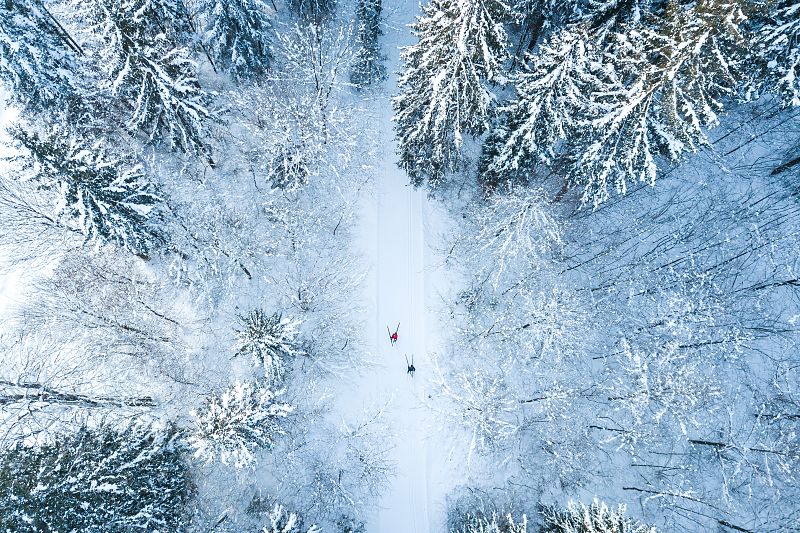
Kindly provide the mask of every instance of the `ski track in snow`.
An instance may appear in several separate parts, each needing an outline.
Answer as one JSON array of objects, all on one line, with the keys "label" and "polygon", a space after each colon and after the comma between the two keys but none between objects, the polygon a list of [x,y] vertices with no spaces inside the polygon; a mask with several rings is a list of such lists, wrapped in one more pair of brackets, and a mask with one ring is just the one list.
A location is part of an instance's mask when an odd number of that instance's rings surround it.
[{"label": "ski track in snow", "polygon": [[[399,532],[429,532],[427,501],[427,443],[423,434],[428,413],[420,400],[426,388],[425,372],[429,369],[424,334],[425,313],[423,269],[423,247],[420,192],[407,185],[409,178],[387,157],[382,166],[376,191],[377,225],[376,264],[377,308],[378,323],[388,325],[393,329],[400,323],[397,343],[392,347],[388,341],[388,334],[378,341],[378,354],[386,396],[392,398],[387,415],[396,438],[392,455],[397,469],[397,476],[381,503],[376,530],[382,533]],[[406,355],[419,370],[413,378],[406,373]]]},{"label": "ski track in snow", "polygon": [[[449,445],[444,442],[433,412],[423,404],[432,389],[433,365],[430,355],[437,345],[427,333],[437,333],[427,303],[436,283],[425,263],[430,254],[425,238],[431,211],[425,192],[411,186],[407,175],[397,164],[390,97],[397,92],[396,73],[399,69],[399,47],[411,44],[413,38],[407,27],[420,7],[416,2],[406,0],[385,8],[384,39],[389,77],[381,93],[376,121],[380,130],[380,160],[376,169],[374,196],[365,200],[361,225],[362,251],[373,269],[367,288],[369,319],[366,325],[375,331],[375,345],[370,347],[377,365],[369,368],[353,383],[351,402],[365,406],[387,405],[385,416],[391,430],[386,442],[396,472],[378,505],[368,517],[367,528],[368,533],[425,533],[444,531],[444,492],[457,477],[447,459]],[[387,327],[394,331],[399,322],[398,343],[391,347]],[[407,374],[406,357],[412,359],[417,372],[413,378]]]}]

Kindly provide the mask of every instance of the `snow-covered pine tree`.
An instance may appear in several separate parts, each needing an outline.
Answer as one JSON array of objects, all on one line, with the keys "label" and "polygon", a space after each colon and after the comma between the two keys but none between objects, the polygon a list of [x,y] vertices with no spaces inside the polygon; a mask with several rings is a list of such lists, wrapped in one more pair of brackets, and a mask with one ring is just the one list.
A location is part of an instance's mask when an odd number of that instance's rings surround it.
[{"label": "snow-covered pine tree", "polygon": [[127,249],[136,254],[145,255],[165,242],[165,237],[156,224],[161,200],[154,185],[149,181],[142,165],[131,155],[109,147],[100,140],[86,139],[58,128],[44,131],[18,126],[12,132],[19,146],[27,150],[31,156],[25,159],[26,165],[42,188],[56,192],[55,217],[66,226],[80,232],[88,243],[97,246],[103,243],[112,243]]},{"label": "snow-covered pine tree", "polygon": [[350,79],[357,87],[362,88],[382,80],[386,78],[386,69],[383,63],[384,58],[379,41],[381,33],[381,22],[382,0],[358,0],[356,11],[356,15],[358,22],[358,49],[353,66],[351,68]]},{"label": "snow-covered pine tree", "polygon": [[187,439],[188,444],[194,451],[194,456],[210,463],[218,460],[226,465],[232,464],[237,468],[248,466],[255,461],[254,454],[257,449],[272,446],[276,437],[285,433],[281,421],[294,409],[288,404],[276,403],[274,392],[262,385],[237,382],[220,396],[214,395],[208,397],[194,414],[195,424]]},{"label": "snow-covered pine tree", "polygon": [[[518,173],[527,174],[535,164],[551,165],[562,150],[567,139],[573,139],[579,131],[587,96],[605,87],[614,88],[614,81],[601,66],[599,46],[586,26],[576,25],[558,32],[540,45],[537,56],[529,60],[530,67],[512,77],[517,97],[501,110],[502,118],[487,140],[480,167],[482,181],[496,185],[510,179],[515,180]],[[595,97],[599,106],[603,101],[602,97]]]},{"label": "snow-covered pine tree", "polygon": [[632,182],[654,183],[657,173],[657,156],[675,160],[687,151],[695,150],[706,141],[704,129],[715,124],[726,100],[735,97],[742,83],[747,54],[740,30],[744,17],[735,0],[699,0],[688,7],[671,0],[659,16],[625,27],[625,33],[571,28],[542,48],[540,56],[532,59],[532,71],[518,76],[518,97],[505,109],[510,117],[500,133],[506,137],[504,146],[497,148],[503,141],[494,141],[494,160],[485,166],[497,175],[537,161],[550,165],[556,155],[564,156],[569,165],[570,183],[583,187],[583,202],[597,205],[609,198],[612,190],[624,193]]},{"label": "snow-covered pine tree", "polygon": [[125,125],[128,130],[144,132],[149,142],[166,142],[170,147],[193,153],[206,152],[202,121],[210,114],[207,108],[209,97],[201,88],[195,72],[195,64],[190,57],[188,19],[181,0],[75,0],[79,4],[76,12],[79,23],[88,24],[95,41],[97,67],[104,79],[101,85],[123,108],[127,116]]},{"label": "snow-covered pine tree", "polygon": [[235,355],[251,358],[256,365],[263,366],[266,382],[274,386],[281,382],[288,368],[289,359],[302,353],[297,341],[299,321],[283,317],[281,313],[274,313],[270,315],[261,309],[256,309],[245,315],[238,316],[241,329],[236,330],[237,341]]},{"label": "snow-covered pine tree", "polygon": [[[610,197],[610,187],[624,194],[630,182],[654,183],[657,175],[656,157],[660,155],[674,161],[687,151],[693,151],[706,142],[704,128],[715,125],[727,99],[735,96],[743,77],[742,73],[747,54],[739,27],[745,20],[736,0],[699,0],[688,8],[673,0],[668,3],[660,17],[654,18],[651,25],[632,26],[625,34],[614,34],[603,58],[613,66],[617,87],[606,85],[593,93],[582,121],[585,125],[583,146],[588,146],[577,158],[573,170],[574,177],[584,187],[583,202],[596,205]],[[593,99],[610,95],[607,101]]]},{"label": "snow-covered pine tree", "polygon": [[63,110],[75,112],[82,108],[82,98],[80,89],[77,56],[82,53],[80,48],[50,14],[40,0],[6,0],[0,3],[0,81],[8,86],[11,98],[28,111],[40,112],[56,106]]},{"label": "snow-covered pine tree", "polygon": [[292,12],[304,21],[311,22],[319,25],[326,19],[333,14],[337,6],[337,0],[287,0],[287,5]]},{"label": "snow-covered pine tree", "polygon": [[656,527],[641,524],[626,516],[626,507],[623,503],[612,509],[604,502],[594,499],[590,505],[579,502],[570,501],[565,509],[550,506],[544,507],[541,511],[544,523],[541,533],[656,533]]},{"label": "snow-covered pine tree", "polygon": [[413,183],[419,185],[428,180],[430,187],[436,187],[446,173],[456,170],[463,161],[462,147],[464,135],[480,135],[488,128],[496,100],[486,83],[504,83],[502,64],[507,56],[504,22],[509,18],[509,7],[501,0],[432,0],[422,7],[422,13],[410,27],[420,42],[402,50],[404,67],[399,80],[400,94],[393,100],[401,166],[409,173]]},{"label": "snow-covered pine tree", "polygon": [[264,75],[270,65],[271,57],[270,49],[271,11],[263,0],[200,0],[196,7],[202,20],[202,41],[217,66],[229,72],[234,79],[239,80],[255,78]]},{"label": "snow-covered pine tree", "polygon": [[796,0],[785,0],[777,2],[777,6],[769,5],[774,14],[768,18],[768,22],[760,29],[758,39],[766,66],[768,74],[767,79],[771,89],[779,93],[785,105],[800,106],[800,3]]},{"label": "snow-covered pine tree", "polygon": [[187,507],[194,492],[183,447],[179,443],[177,430],[173,425],[159,431],[146,427],[132,426],[119,432],[106,427],[88,428],[37,447],[17,445],[0,453],[0,528],[5,531],[182,531],[191,512]]}]

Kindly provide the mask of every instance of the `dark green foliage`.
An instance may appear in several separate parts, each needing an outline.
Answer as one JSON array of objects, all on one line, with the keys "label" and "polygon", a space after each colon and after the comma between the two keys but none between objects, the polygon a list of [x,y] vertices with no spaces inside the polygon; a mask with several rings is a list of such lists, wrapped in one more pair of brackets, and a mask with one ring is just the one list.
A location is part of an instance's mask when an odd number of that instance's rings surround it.
[{"label": "dark green foliage", "polygon": [[148,181],[143,166],[129,156],[112,154],[102,142],[85,140],[59,130],[42,133],[18,127],[12,132],[20,145],[30,152],[29,164],[42,188],[58,192],[56,217],[67,226],[82,233],[88,243],[97,244],[108,242],[123,247],[136,254],[144,255],[163,244],[165,238],[157,228],[160,201],[154,185]]},{"label": "dark green foliage", "polygon": [[386,70],[383,64],[384,59],[379,41],[382,32],[380,26],[381,22],[382,0],[358,0],[356,15],[358,22],[358,40],[359,46],[350,77],[352,83],[359,87],[364,87],[380,81],[386,78]]},{"label": "dark green foliage", "polygon": [[393,101],[401,167],[407,171],[413,183],[419,185],[426,182],[435,189],[447,174],[463,168],[464,156],[462,149],[465,136],[478,137],[487,130],[494,112],[496,98],[489,85],[504,83],[503,64],[507,56],[504,22],[511,16],[508,6],[500,1],[456,0],[433,0],[422,6],[422,14],[411,27],[420,42],[404,49],[401,55],[404,65],[398,82],[399,94]]},{"label": "dark green foliage", "polygon": [[270,63],[270,38],[271,24],[269,18],[269,7],[261,0],[201,0],[197,6],[203,21],[202,40],[217,66],[229,72],[234,79],[239,80],[259,77],[266,73]]},{"label": "dark green foliage", "polygon": [[63,436],[52,443],[37,447],[16,446],[0,454],[0,529],[7,531],[76,532],[183,531],[187,515],[187,505],[193,496],[193,488],[183,450],[177,441],[178,431],[174,426],[161,431],[141,427],[131,427],[120,432],[108,428],[84,429],[73,435]]},{"label": "dark green foliage", "polygon": [[313,22],[319,24],[333,14],[336,8],[336,0],[287,0],[287,4],[290,10],[303,20]]},{"label": "dark green foliage", "polygon": [[169,146],[190,152],[206,152],[206,143],[202,134],[202,122],[208,115],[209,96],[200,87],[195,71],[195,63],[190,59],[188,22],[182,2],[175,0],[90,0],[85,2],[85,15],[95,36],[101,41],[98,45],[98,66],[105,78],[103,88],[122,105],[127,114],[125,125],[128,130],[144,132],[150,142],[166,142]]},{"label": "dark green foliage", "polygon": [[12,98],[26,110],[37,112],[53,107],[75,111],[82,107],[76,80],[77,61],[76,56],[80,50],[63,30],[59,28],[39,0],[1,0],[0,5],[0,81],[9,87]]}]

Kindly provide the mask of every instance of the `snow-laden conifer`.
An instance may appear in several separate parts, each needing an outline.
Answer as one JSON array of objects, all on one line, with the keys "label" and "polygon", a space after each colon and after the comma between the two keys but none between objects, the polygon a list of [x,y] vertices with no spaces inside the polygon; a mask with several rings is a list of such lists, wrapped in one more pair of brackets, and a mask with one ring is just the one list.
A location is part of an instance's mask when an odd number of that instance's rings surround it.
[{"label": "snow-laden conifer", "polygon": [[79,47],[55,20],[40,0],[8,0],[0,4],[0,82],[9,87],[11,97],[27,110],[44,111],[51,107],[74,108],[81,103],[77,57],[81,52]]},{"label": "snow-laden conifer", "polygon": [[512,15],[519,27],[516,37],[516,58],[522,58],[533,51],[535,46],[552,34],[561,30],[564,25],[576,18],[581,5],[571,0],[515,0],[511,5]]},{"label": "snow-laden conifer", "polygon": [[321,23],[335,12],[337,5],[337,0],[287,0],[287,5],[292,12],[302,20],[306,22],[311,22],[317,24]]},{"label": "snow-laden conifer", "polygon": [[800,2],[793,0],[785,0],[777,3],[774,14],[761,30],[758,37],[768,72],[768,83],[781,95],[782,99],[787,105],[800,106]]},{"label": "snow-laden conifer", "polygon": [[78,0],[82,7],[77,20],[88,25],[96,51],[97,66],[103,77],[101,88],[118,101],[125,118],[125,127],[131,131],[142,131],[149,142],[165,142],[171,147],[191,152],[202,152],[207,144],[203,135],[203,121],[208,115],[209,96],[200,87],[188,44],[188,25],[184,6],[180,0]]},{"label": "snow-laden conifer", "polygon": [[287,416],[293,409],[290,405],[277,402],[273,391],[261,385],[237,382],[220,395],[210,395],[194,413],[195,423],[187,439],[188,444],[194,451],[194,456],[208,463],[219,461],[226,465],[233,464],[237,469],[253,464],[255,460],[254,455],[258,449],[272,446],[276,437],[285,433],[281,420]]},{"label": "snow-laden conifer", "polygon": [[655,28],[644,25],[612,36],[610,46],[599,59],[612,65],[615,82],[595,89],[583,120],[585,145],[574,165],[574,176],[584,189],[583,201],[596,205],[608,198],[613,190],[623,194],[632,182],[654,183],[657,175],[657,156],[664,156],[672,161],[706,143],[704,128],[716,125],[726,99],[734,96],[741,80],[744,57],[740,26],[745,19],[736,2],[728,0],[701,0],[689,9],[670,1]]},{"label": "snow-laden conifer", "polygon": [[418,43],[404,49],[401,56],[404,64],[398,84],[400,92],[393,100],[401,166],[408,172],[413,182],[420,185],[427,179],[433,187],[449,172],[456,170],[463,160],[462,147],[465,135],[480,135],[488,128],[496,98],[488,87],[489,83],[503,84],[504,80],[502,65],[507,55],[507,39],[503,23],[509,16],[509,7],[500,0],[432,0],[422,7],[422,13],[411,26]]},{"label": "snow-laden conifer", "polygon": [[105,427],[82,429],[74,434],[60,436],[50,443],[39,446],[17,445],[0,453],[0,527],[5,531],[178,531],[183,529],[189,518],[188,506],[194,490],[177,429],[173,425],[159,431],[146,427],[133,426],[120,431]]},{"label": "snow-laden conifer", "polygon": [[288,318],[279,313],[268,314],[261,309],[256,309],[245,315],[239,316],[240,328],[236,330],[237,341],[235,355],[250,358],[257,366],[263,366],[266,382],[273,384],[277,384],[281,382],[290,364],[289,359],[302,353],[298,346],[298,329],[300,321]]},{"label": "snow-laden conifer", "polygon": [[656,0],[586,0],[578,9],[579,18],[587,22],[594,28],[607,25],[619,27],[628,23],[639,23],[642,17],[651,14],[655,7],[662,7],[663,2]]},{"label": "snow-laden conifer", "polygon": [[564,156],[569,172],[570,183],[583,188],[583,202],[596,205],[608,199],[613,192],[625,193],[632,182],[654,183],[657,175],[659,156],[673,161],[706,143],[705,129],[716,124],[726,101],[736,96],[741,84],[746,56],[740,28],[745,19],[737,3],[729,0],[701,0],[688,7],[670,1],[659,18],[625,26],[624,31],[590,32],[591,38],[581,34],[581,27],[570,27],[543,46],[540,56],[531,59],[531,70],[517,77],[518,97],[507,106],[509,124],[500,132],[505,138],[505,144],[494,140],[494,161],[487,166],[497,175],[538,161],[550,165],[556,155]]},{"label": "snow-laden conifer", "polygon": [[359,87],[364,87],[383,80],[386,76],[386,70],[383,62],[385,58],[381,50],[379,38],[382,33],[381,24],[382,0],[358,0],[356,15],[358,23],[357,37],[358,41],[358,48],[354,62],[351,68],[350,81]]},{"label": "snow-laden conifer", "polygon": [[502,131],[495,131],[492,136],[498,136],[495,155],[488,163],[484,171],[495,177],[494,182],[540,163],[551,164],[563,147],[565,142],[579,131],[581,115],[586,105],[586,95],[612,82],[599,64],[598,46],[586,27],[574,26],[557,33],[539,47],[537,56],[529,60],[530,66],[514,76],[513,81],[518,97],[500,111],[505,115]]},{"label": "snow-laden conifer", "polygon": [[202,40],[206,49],[213,59],[216,66],[229,72],[233,78],[238,80],[256,78],[264,75],[269,67],[271,58],[270,48],[272,27],[270,19],[271,10],[263,0],[201,0],[196,6],[202,21]]},{"label": "snow-laden conifer", "polygon": [[149,180],[142,164],[129,154],[110,147],[99,140],[86,139],[58,128],[42,132],[20,126],[13,131],[19,145],[27,150],[30,156],[26,163],[41,187],[55,192],[54,217],[66,226],[81,233],[88,244],[98,246],[104,243],[111,243],[127,249],[134,253],[145,255],[153,248],[163,244],[165,238],[154,223],[157,219],[161,200],[153,183]]}]

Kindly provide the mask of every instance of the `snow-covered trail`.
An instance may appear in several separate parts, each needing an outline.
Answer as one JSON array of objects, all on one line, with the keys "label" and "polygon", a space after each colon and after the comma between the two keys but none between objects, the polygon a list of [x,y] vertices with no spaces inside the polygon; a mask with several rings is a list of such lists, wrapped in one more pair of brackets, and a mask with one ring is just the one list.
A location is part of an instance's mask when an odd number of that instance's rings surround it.
[{"label": "snow-covered trail", "polygon": [[[421,402],[426,387],[424,373],[429,367],[424,335],[425,317],[423,265],[423,240],[420,192],[407,185],[409,178],[387,158],[382,166],[376,192],[376,232],[375,255],[377,323],[381,326],[376,333],[377,352],[381,366],[378,370],[385,398],[391,402],[387,414],[394,436],[392,456],[398,474],[381,503],[375,530],[381,533],[430,531],[427,504],[427,442],[425,435],[427,412]],[[393,348],[389,343],[387,325],[393,330],[399,322],[398,342]],[[407,374],[406,356],[420,370],[413,378]]]},{"label": "snow-covered trail", "polygon": [[[447,448],[439,440],[434,413],[423,404],[432,391],[431,384],[433,367],[430,355],[436,344],[436,328],[426,301],[434,287],[425,260],[431,255],[425,236],[432,210],[424,190],[414,190],[406,173],[397,166],[397,144],[394,137],[390,96],[397,93],[396,73],[399,69],[399,47],[411,44],[414,40],[407,27],[420,8],[415,0],[401,0],[394,5],[385,7],[384,39],[389,77],[376,102],[376,127],[379,133],[379,161],[376,171],[374,195],[365,200],[361,231],[363,252],[371,264],[372,275],[367,290],[369,317],[367,324],[375,331],[373,351],[377,364],[359,377],[354,392],[364,405],[387,405],[385,417],[392,431],[385,442],[397,472],[367,523],[368,533],[425,533],[442,531],[444,516],[445,471]],[[399,323],[398,343],[391,347],[387,327],[393,332]],[[406,355],[418,370],[413,378],[407,374]]]},{"label": "snow-covered trail", "polygon": [[[433,531],[428,518],[428,459],[426,435],[429,413],[422,403],[427,386],[426,372],[431,368],[425,341],[426,311],[425,303],[423,210],[424,192],[409,186],[409,178],[395,163],[395,142],[391,124],[391,110],[388,98],[381,102],[380,122],[381,160],[376,173],[375,193],[364,219],[365,229],[371,241],[365,248],[374,272],[373,285],[370,289],[373,308],[375,340],[374,353],[379,365],[361,378],[360,392],[367,395],[373,403],[388,403],[386,415],[392,434],[386,436],[397,473],[368,526],[369,533],[425,533]],[[394,347],[389,342],[389,328],[393,332],[399,323],[398,341]],[[413,378],[407,374],[406,356],[418,370]]]}]

